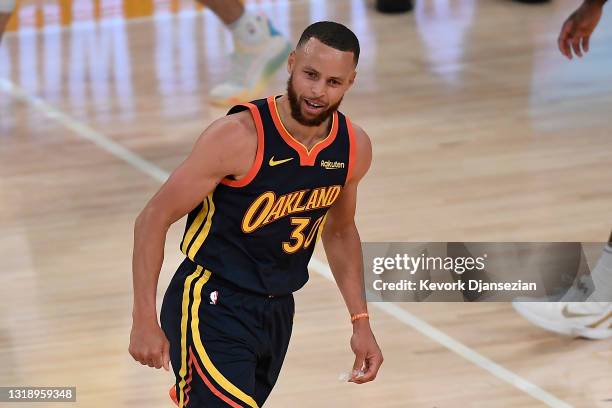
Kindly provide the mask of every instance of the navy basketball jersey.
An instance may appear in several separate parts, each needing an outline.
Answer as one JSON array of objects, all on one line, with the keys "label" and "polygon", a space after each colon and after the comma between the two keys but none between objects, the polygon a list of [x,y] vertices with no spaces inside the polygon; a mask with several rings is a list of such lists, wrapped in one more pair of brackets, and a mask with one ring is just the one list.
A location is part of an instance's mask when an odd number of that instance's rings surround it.
[{"label": "navy basketball jersey", "polygon": [[254,292],[271,295],[289,294],[301,288],[308,279],[307,266],[324,225],[326,212],[338,198],[351,172],[355,150],[354,136],[349,119],[339,112],[333,114],[331,129],[328,135],[309,150],[290,135],[281,122],[275,96],[232,107],[228,115],[249,109],[256,126],[258,143],[254,164],[245,177],[238,180],[225,178],[203,202],[189,213],[180,250],[191,260],[221,277],[240,287]]}]

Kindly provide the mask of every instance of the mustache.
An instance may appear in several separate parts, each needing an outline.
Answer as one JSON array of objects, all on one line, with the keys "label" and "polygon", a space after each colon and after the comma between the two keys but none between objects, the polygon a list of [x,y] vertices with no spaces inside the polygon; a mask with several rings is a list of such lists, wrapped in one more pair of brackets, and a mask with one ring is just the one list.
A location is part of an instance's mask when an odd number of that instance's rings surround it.
[{"label": "mustache", "polygon": [[323,102],[313,98],[307,97],[302,96],[301,99],[306,100],[317,105],[326,106],[327,106],[327,104]]}]

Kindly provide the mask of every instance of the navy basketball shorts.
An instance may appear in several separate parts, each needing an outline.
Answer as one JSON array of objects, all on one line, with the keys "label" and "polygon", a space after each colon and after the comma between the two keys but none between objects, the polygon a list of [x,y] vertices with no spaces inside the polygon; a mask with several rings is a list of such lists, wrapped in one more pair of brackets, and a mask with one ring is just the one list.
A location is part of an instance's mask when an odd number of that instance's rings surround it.
[{"label": "navy basketball shorts", "polygon": [[187,259],[178,268],[164,296],[160,319],[162,328],[170,344],[170,360],[176,379],[175,385],[170,389],[170,396],[180,408],[261,407],[269,395],[279,375],[291,335],[294,311],[294,300],[292,295],[273,297],[245,291]]}]

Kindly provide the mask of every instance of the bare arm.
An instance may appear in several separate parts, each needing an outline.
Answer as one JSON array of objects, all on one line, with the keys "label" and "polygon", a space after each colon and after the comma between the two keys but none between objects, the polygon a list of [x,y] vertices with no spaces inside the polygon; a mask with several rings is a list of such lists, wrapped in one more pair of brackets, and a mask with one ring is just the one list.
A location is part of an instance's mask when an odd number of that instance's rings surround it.
[{"label": "bare arm", "polygon": [[322,239],[328,260],[335,279],[344,299],[350,314],[366,312],[367,308],[364,296],[362,259],[361,254],[361,244],[354,218],[356,208],[357,188],[359,183],[369,168],[371,161],[371,146],[368,136],[361,130],[356,127],[357,156],[352,178],[345,185],[340,196],[328,212],[324,229],[322,235]]},{"label": "bare arm", "polygon": [[562,54],[571,60],[572,58],[572,52],[579,57],[589,51],[590,37],[598,24],[602,14],[602,9],[606,0],[584,0],[580,7],[573,12],[566,20],[563,25],[558,40],[558,47]]},{"label": "bare arm", "polygon": [[[367,312],[367,305],[365,300],[361,244],[354,218],[356,206],[357,186],[370,167],[372,154],[370,139],[363,130],[354,125],[357,150],[353,175],[346,183],[338,200],[328,212],[325,226],[322,235],[322,239],[329,264],[339,289],[351,315]],[[353,335],[351,339],[351,346],[356,356],[351,381],[358,383],[364,383],[374,379],[383,360],[381,352],[371,331],[368,319],[360,319],[353,322]],[[365,369],[364,375],[359,377],[354,372]]]},{"label": "bare arm", "polygon": [[136,219],[134,231],[133,270],[133,283],[134,295],[132,332],[130,342],[130,354],[143,364],[158,368],[162,366],[168,370],[167,341],[157,321],[156,296],[159,274],[163,262],[166,234],[170,226],[198,205],[216,186],[227,175],[239,176],[247,173],[254,159],[257,146],[254,128],[248,111],[218,120],[205,130],[196,143],[190,155],[172,174],[148,203]]}]

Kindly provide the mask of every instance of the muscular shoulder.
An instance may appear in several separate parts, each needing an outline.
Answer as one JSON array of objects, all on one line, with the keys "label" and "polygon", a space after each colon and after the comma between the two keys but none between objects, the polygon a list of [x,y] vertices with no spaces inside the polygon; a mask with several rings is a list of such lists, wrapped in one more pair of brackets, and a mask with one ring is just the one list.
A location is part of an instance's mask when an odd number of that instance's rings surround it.
[{"label": "muscular shoulder", "polygon": [[257,134],[254,122],[250,111],[243,111],[217,119],[205,130],[196,144],[196,149],[203,153],[207,153],[208,157],[212,153],[215,158],[216,167],[225,172],[224,176],[231,176],[237,179],[248,172],[255,158],[257,150]]},{"label": "muscular shoulder", "polygon": [[352,180],[359,181],[367,172],[370,166],[372,158],[372,144],[369,136],[359,125],[352,123],[353,130],[356,155],[354,159]]},{"label": "muscular shoulder", "polygon": [[222,117],[214,121],[209,127],[206,132],[210,134],[209,138],[214,138],[216,142],[225,147],[233,153],[237,152],[250,146],[256,146],[257,141],[255,124],[249,111],[243,111],[235,114]]}]

